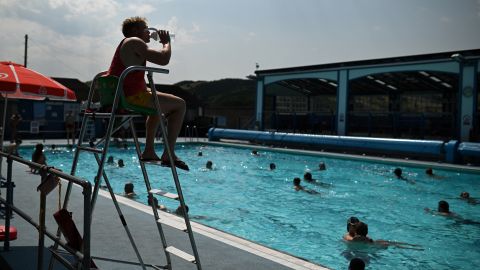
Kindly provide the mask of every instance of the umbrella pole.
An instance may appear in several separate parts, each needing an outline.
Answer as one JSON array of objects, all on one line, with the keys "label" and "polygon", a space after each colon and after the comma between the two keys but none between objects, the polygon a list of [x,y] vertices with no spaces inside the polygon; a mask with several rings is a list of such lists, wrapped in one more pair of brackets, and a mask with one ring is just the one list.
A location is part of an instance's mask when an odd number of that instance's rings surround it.
[{"label": "umbrella pole", "polygon": [[[1,136],[0,143],[0,150],[3,151],[3,147],[5,131],[5,126],[7,109],[8,99],[8,95],[5,95],[4,109],[3,114],[3,120]],[[1,155],[0,158],[0,175],[1,179],[5,179],[2,174],[3,157]]]}]

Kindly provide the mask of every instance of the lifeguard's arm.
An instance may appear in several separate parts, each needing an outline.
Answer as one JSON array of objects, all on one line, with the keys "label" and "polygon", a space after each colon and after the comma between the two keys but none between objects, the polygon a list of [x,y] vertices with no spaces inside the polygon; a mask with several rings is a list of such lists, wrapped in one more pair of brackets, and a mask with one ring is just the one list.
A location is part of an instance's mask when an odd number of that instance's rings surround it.
[{"label": "lifeguard's arm", "polygon": [[125,66],[142,65],[145,60],[160,65],[168,65],[171,55],[171,46],[169,42],[163,45],[163,49],[155,49],[149,48],[145,42],[139,38],[134,37],[132,38],[128,38],[123,44],[121,48],[120,54],[122,61]]}]

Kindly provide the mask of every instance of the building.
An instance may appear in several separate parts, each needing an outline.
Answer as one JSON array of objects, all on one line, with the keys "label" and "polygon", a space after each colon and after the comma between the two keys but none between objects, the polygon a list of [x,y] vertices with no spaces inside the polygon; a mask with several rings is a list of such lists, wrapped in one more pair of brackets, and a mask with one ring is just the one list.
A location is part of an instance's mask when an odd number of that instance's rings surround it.
[{"label": "building", "polygon": [[478,88],[480,61],[480,50],[466,50],[429,54],[328,64],[256,71],[257,83],[256,120],[260,129],[325,134],[423,139],[458,139],[462,141],[477,141],[478,137],[480,116]]}]

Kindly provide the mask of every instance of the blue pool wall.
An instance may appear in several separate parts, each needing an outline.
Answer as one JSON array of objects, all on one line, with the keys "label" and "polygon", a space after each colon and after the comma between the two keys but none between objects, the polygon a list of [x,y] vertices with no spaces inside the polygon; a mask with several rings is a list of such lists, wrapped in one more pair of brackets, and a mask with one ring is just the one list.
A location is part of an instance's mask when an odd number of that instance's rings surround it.
[{"label": "blue pool wall", "polygon": [[290,146],[314,147],[318,149],[333,150],[343,150],[357,152],[371,152],[396,155],[412,156],[416,157],[419,156],[446,162],[451,163],[458,163],[467,161],[472,159],[476,160],[480,160],[480,143],[459,142],[455,140],[451,140],[446,142],[437,140],[419,140],[378,138],[364,137],[339,136],[306,134],[298,134],[278,132],[245,130],[214,128],[210,128],[208,134],[209,141],[218,141],[222,139],[249,141],[257,143]]}]

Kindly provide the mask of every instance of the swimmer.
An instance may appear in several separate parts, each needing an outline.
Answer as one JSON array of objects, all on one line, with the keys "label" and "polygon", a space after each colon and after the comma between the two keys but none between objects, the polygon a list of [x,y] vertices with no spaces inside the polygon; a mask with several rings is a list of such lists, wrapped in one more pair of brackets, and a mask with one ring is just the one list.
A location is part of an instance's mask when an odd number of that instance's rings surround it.
[{"label": "swimmer", "polygon": [[444,177],[437,175],[433,173],[433,169],[431,168],[427,168],[425,171],[426,175],[434,179],[444,179]]},{"label": "swimmer", "polygon": [[351,241],[358,242],[373,243],[373,240],[369,237],[367,236],[368,232],[368,226],[367,224],[360,221],[355,225],[355,237],[354,235]]},{"label": "swimmer", "polygon": [[124,185],[124,193],[125,197],[130,198],[134,198],[136,195],[134,191],[134,187],[133,183],[129,182]]},{"label": "swimmer", "polygon": [[206,169],[211,170],[213,169],[213,162],[209,160],[210,161],[207,161],[206,165]]},{"label": "swimmer", "polygon": [[384,247],[392,246],[405,249],[424,250],[420,245],[406,243],[404,242],[400,242],[385,240],[375,240],[375,242],[372,238],[368,237],[368,225],[363,222],[359,222],[355,225],[355,229],[356,233],[352,240],[350,241],[355,242],[360,242],[364,243],[373,244]]},{"label": "swimmer", "polygon": [[320,162],[319,165],[319,169],[320,171],[325,170],[326,170],[326,166],[324,162]]},{"label": "swimmer", "polygon": [[445,216],[453,217],[458,216],[456,213],[450,211],[449,208],[449,203],[446,201],[442,200],[438,202],[438,206],[437,211],[429,209],[430,208],[425,208],[425,211],[431,213],[440,215]]},{"label": "swimmer", "polygon": [[276,168],[276,167],[275,163],[270,163],[269,166],[270,170],[275,170]]},{"label": "swimmer", "polygon": [[[179,216],[184,216],[184,212],[181,206],[182,205],[178,206],[176,210],[175,209],[175,214]],[[185,208],[188,215],[189,209],[188,205],[185,205]]]},{"label": "swimmer", "polygon": [[123,159],[119,159],[118,164],[118,166],[122,168],[123,167],[125,166]]},{"label": "swimmer", "polygon": [[479,203],[478,202],[476,198],[474,198],[470,197],[470,196],[469,192],[462,192],[460,195],[460,199],[466,201],[467,203],[475,205]]},{"label": "swimmer", "polygon": [[343,239],[347,241],[352,241],[354,236],[356,235],[356,225],[360,222],[358,218],[351,216],[347,221],[347,233],[344,234]]},{"label": "swimmer", "polygon": [[110,165],[114,164],[114,157],[113,156],[109,156],[107,160],[107,164],[111,164]]},{"label": "swimmer", "polygon": [[148,197],[147,201],[149,206],[152,206],[152,199],[149,198],[153,198],[153,203],[154,203],[153,205],[158,209],[162,211],[168,211],[166,206],[162,205],[159,205],[158,200],[158,199],[152,196],[148,196]]},{"label": "swimmer", "polygon": [[452,218],[455,222],[455,223],[467,225],[475,225],[479,226],[480,222],[469,219],[466,219],[455,213],[450,211],[448,202],[447,202],[443,200],[438,202],[438,211],[435,211],[428,208],[424,208],[426,212],[440,215],[450,218]]},{"label": "swimmer", "polygon": [[197,155],[198,156],[203,156],[203,155],[202,151],[199,151]]},{"label": "swimmer", "polygon": [[317,191],[308,189],[300,185],[301,179],[297,177],[293,179],[293,187],[295,190],[296,191],[303,191],[312,194],[320,194]]},{"label": "swimmer", "polygon": [[326,188],[332,187],[331,186],[331,184],[318,181],[315,179],[313,179],[312,174],[310,172],[306,172],[304,175],[304,180],[309,183]]},{"label": "swimmer", "polygon": [[257,150],[252,150],[251,155],[258,156],[259,156],[259,154]]},{"label": "swimmer", "polygon": [[400,168],[396,168],[394,171],[394,173],[397,178],[398,179],[406,181],[406,182],[411,184],[415,184],[415,181],[407,179],[402,175],[402,170]]}]

